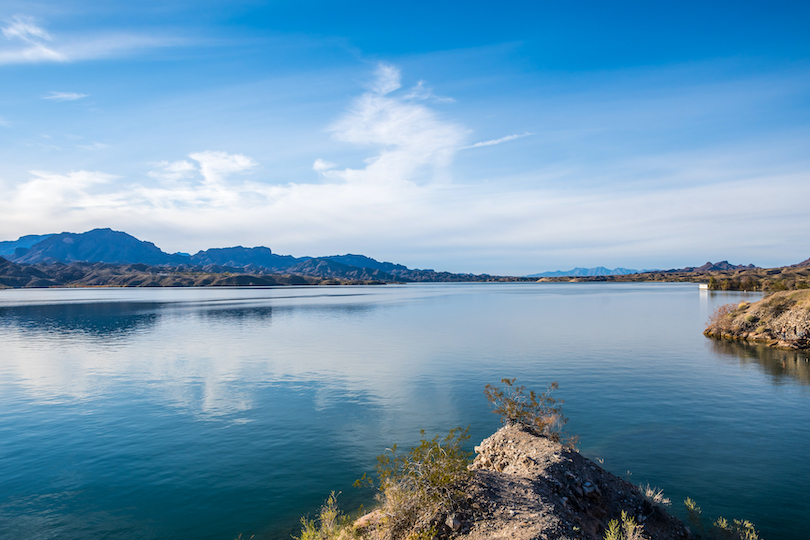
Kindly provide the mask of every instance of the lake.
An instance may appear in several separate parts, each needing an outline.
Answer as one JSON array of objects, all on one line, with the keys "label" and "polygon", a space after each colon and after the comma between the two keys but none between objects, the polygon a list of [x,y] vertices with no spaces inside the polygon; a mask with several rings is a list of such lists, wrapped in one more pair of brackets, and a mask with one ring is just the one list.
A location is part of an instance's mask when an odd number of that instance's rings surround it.
[{"label": "lake", "polygon": [[483,394],[484,386],[509,376],[538,391],[557,380],[570,433],[580,436],[580,451],[631,482],[657,485],[674,501],[670,511],[684,519],[682,500],[692,496],[708,516],[751,519],[769,539],[805,539],[810,505],[810,366],[807,355],[710,340],[701,335],[707,319],[719,304],[759,299],[759,294],[700,292],[696,284],[481,283],[324,287],[168,289],[57,289],[0,291],[0,537],[12,539],[179,539],[290,538],[303,514],[313,514],[333,489],[346,511],[372,502],[372,492],[350,487],[363,472],[373,472],[375,457],[396,442],[405,447],[418,443],[420,427],[430,435],[470,425],[473,445],[499,428]]}]

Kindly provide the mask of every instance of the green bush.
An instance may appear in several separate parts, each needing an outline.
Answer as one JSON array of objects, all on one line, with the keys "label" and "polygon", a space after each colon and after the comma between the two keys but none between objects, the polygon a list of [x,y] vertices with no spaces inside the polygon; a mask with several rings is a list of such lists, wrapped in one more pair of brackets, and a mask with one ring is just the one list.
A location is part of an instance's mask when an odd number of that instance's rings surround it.
[{"label": "green bush", "polygon": [[559,442],[561,438],[562,429],[567,420],[562,414],[562,401],[551,396],[552,391],[558,389],[558,384],[553,381],[545,392],[539,395],[532,391],[527,394],[524,386],[515,386],[516,379],[503,378],[501,382],[505,385],[504,389],[488,384],[485,388],[485,394],[490,403],[494,407],[493,412],[500,415],[503,423],[522,425],[537,434],[545,436],[552,440]]},{"label": "green bush", "polygon": [[[425,438],[423,429],[420,445],[412,448],[406,453],[401,453],[395,445],[377,458],[378,498],[384,518],[380,524],[384,538],[394,538],[404,530],[416,529],[416,533],[428,533],[434,525],[429,521],[435,515],[453,511],[465,495],[463,488],[472,473],[467,469],[473,453],[465,451],[463,447],[469,441],[469,428],[453,428],[443,439],[438,435],[431,439]],[[365,474],[355,482],[355,486],[374,485],[374,480]]]},{"label": "green bush", "polygon": [[292,537],[298,540],[335,540],[339,538],[348,539],[355,536],[351,519],[340,511],[337,504],[337,494],[333,491],[319,511],[319,516],[315,519],[310,519],[306,517],[301,518],[302,529],[300,537]]},{"label": "green bush", "polygon": [[609,522],[605,533],[604,540],[641,540],[646,538],[643,534],[643,526],[636,523],[634,518],[627,513],[626,511],[622,510],[621,515],[621,524],[615,519]]}]

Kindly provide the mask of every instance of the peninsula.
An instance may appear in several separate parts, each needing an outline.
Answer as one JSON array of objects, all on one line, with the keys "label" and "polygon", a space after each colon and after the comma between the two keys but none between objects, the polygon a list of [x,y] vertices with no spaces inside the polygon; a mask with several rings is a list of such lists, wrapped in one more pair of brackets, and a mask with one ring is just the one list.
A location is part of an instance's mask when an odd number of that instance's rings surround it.
[{"label": "peninsula", "polygon": [[810,290],[801,290],[776,292],[755,303],[743,302],[737,305],[729,304],[719,307],[712,317],[709,325],[704,332],[706,336],[719,339],[741,340],[764,344],[770,347],[785,349],[804,350],[810,349]]}]

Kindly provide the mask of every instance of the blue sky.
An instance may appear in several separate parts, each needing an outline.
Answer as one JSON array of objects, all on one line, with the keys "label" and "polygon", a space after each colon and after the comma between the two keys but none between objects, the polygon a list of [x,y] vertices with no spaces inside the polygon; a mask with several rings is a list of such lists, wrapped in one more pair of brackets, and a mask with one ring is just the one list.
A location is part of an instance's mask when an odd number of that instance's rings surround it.
[{"label": "blue sky", "polygon": [[793,264],[810,256],[810,4],[797,2],[513,2],[506,5],[470,2],[120,2],[5,2],[0,9],[0,238],[112,226],[172,252],[236,245],[266,245],[278,253],[313,256],[353,252],[417,267],[463,272],[517,274],[582,266],[670,268],[724,259],[767,266]]}]

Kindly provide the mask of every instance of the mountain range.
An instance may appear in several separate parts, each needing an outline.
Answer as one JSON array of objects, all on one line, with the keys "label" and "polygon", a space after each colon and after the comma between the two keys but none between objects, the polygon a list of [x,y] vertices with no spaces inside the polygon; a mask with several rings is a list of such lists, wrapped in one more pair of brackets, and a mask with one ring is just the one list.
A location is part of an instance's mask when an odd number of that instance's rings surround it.
[{"label": "mountain range", "polygon": [[702,272],[723,271],[727,271],[751,269],[756,269],[760,268],[752,264],[744,265],[734,265],[725,260],[717,263],[708,262],[701,266],[697,267],[687,267],[680,269],[673,269],[665,271],[669,273],[682,272]]},{"label": "mountain range", "polygon": [[[0,241],[0,263],[6,286],[35,286],[115,284],[130,286],[277,284],[299,283],[289,276],[298,276],[302,283],[320,283],[326,280],[349,282],[525,281],[534,278],[583,278],[600,279],[654,272],[661,274],[700,273],[759,269],[753,265],[734,265],[726,261],[670,270],[642,270],[598,267],[536,273],[522,278],[438,272],[431,269],[410,269],[401,264],[379,261],[360,254],[333,255],[317,257],[297,257],[275,254],[270,248],[262,246],[250,247],[237,246],[202,250],[192,255],[187,253],[166,253],[151,242],[143,241],[127,233],[106,228],[83,232],[24,236],[15,241]],[[810,267],[809,259],[793,266]]]},{"label": "mountain range", "polygon": [[550,271],[528,275],[527,277],[567,277],[596,276],[619,275],[624,275],[648,272],[649,270],[639,270],[623,268],[616,268],[612,270],[601,266],[593,268],[584,268],[578,267],[571,270],[565,271],[560,270],[556,271]]},{"label": "mountain range", "polygon": [[[297,257],[274,254],[270,248],[262,246],[248,248],[240,246],[202,250],[193,255],[182,253],[166,253],[151,242],[140,240],[129,234],[107,228],[101,228],[82,233],[63,232],[58,234],[25,236],[15,241],[0,242],[0,256],[17,265],[34,266],[26,270],[20,270],[21,266],[7,267],[7,271],[12,273],[32,271],[45,272],[36,279],[47,279],[46,274],[58,273],[57,282],[64,282],[64,275],[74,275],[82,283],[96,279],[89,275],[102,267],[89,270],[86,264],[129,265],[125,270],[131,273],[156,274],[151,268],[161,268],[175,272],[198,272],[211,274],[236,273],[254,275],[288,275],[307,276],[348,281],[408,282],[419,281],[486,281],[497,278],[488,275],[456,274],[431,270],[410,269],[403,265],[389,262],[381,262],[363,255],[351,254],[316,257]],[[72,265],[73,274],[54,265]],[[138,270],[130,265],[146,265]]]}]

